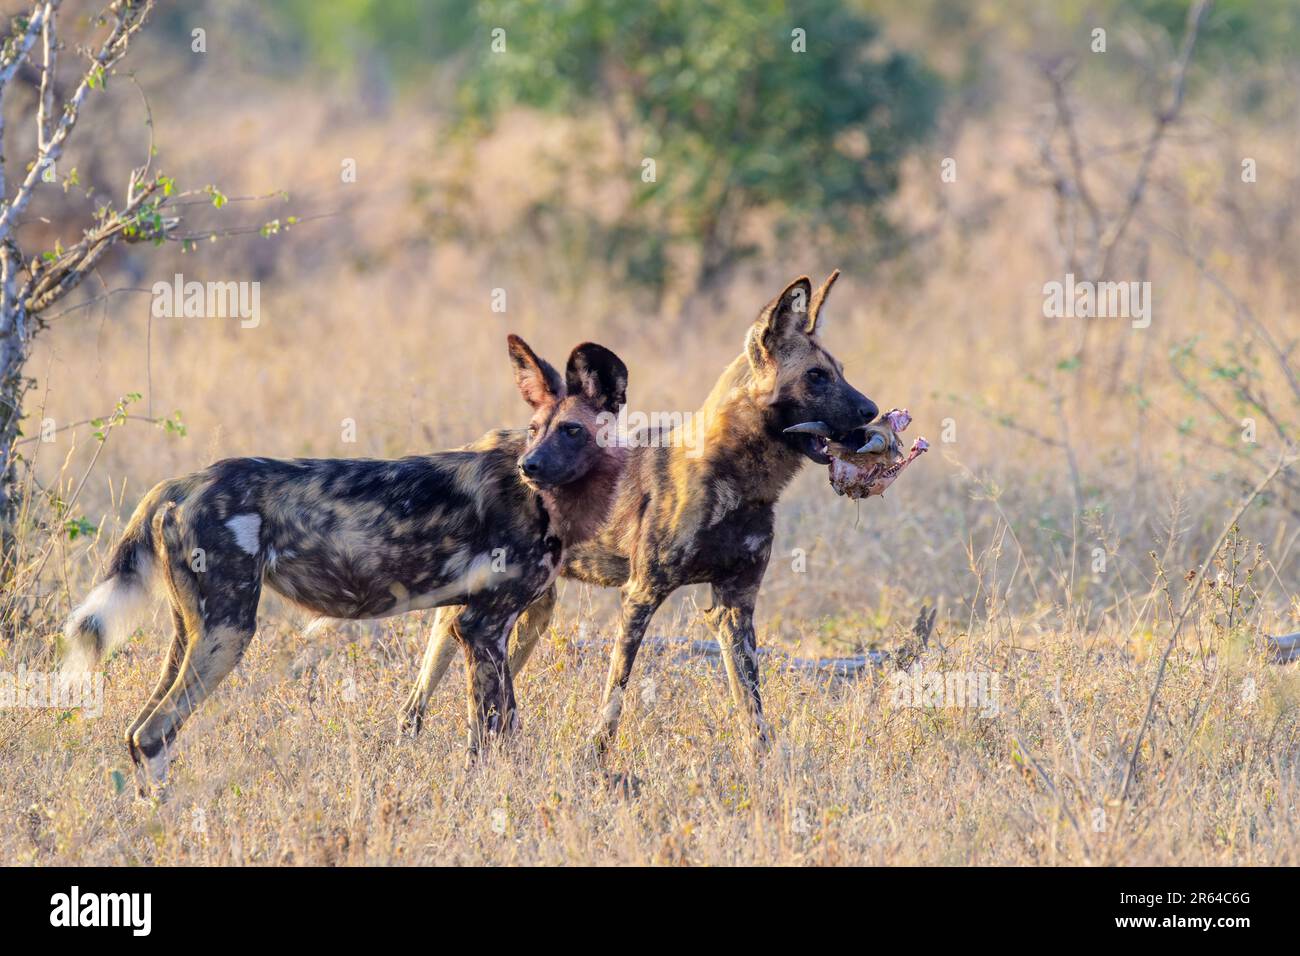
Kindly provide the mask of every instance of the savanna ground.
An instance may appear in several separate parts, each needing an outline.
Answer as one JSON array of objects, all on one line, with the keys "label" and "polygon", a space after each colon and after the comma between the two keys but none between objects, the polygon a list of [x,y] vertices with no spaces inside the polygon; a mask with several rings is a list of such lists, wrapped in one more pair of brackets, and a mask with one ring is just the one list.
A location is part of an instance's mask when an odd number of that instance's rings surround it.
[{"label": "savanna ground", "polygon": [[[795,275],[847,269],[827,307],[823,338],[852,383],[885,407],[906,405],[933,448],[883,498],[856,503],[834,496],[823,470],[808,464],[778,506],[778,534],[758,611],[759,645],[802,656],[851,655],[871,646],[911,660],[910,624],[923,604],[940,611],[921,671],[996,674],[999,709],[898,707],[894,661],[854,681],[811,678],[764,660],[764,694],[777,741],[769,754],[753,754],[720,674],[707,662],[642,651],[609,768],[640,780],[636,796],[607,788],[587,752],[615,621],[616,595],[564,582],[554,626],[517,682],[524,731],[505,749],[467,768],[462,665],[438,687],[420,740],[398,740],[394,715],[416,674],[431,614],[327,627],[305,637],[301,615],[268,596],[249,655],[183,731],[168,800],[137,802],[121,732],[151,688],[169,625],[161,613],[108,663],[103,716],[44,709],[0,709],[0,861],[11,864],[414,863],[1297,864],[1300,671],[1269,662],[1265,636],[1300,629],[1300,499],[1293,466],[1249,498],[1276,461],[1294,453],[1298,225],[1294,63],[1263,67],[1244,80],[1208,50],[1158,148],[1111,265],[1114,277],[1152,282],[1153,322],[1044,318],[1042,287],[1087,257],[1088,209],[1078,197],[1072,135],[1106,227],[1122,218],[1157,109],[1169,96],[1180,33],[1111,32],[1117,70],[1086,75],[1069,93],[1068,127],[1032,54],[1050,46],[1087,49],[1088,21],[1037,13],[971,16],[944,33],[946,4],[878,4],[894,41],[928,52],[937,70],[965,78],[932,140],[909,156],[890,208],[903,237],[890,257],[778,236],[755,211],[744,235],[759,248],[722,285],[674,281],[650,298],[600,266],[589,236],[535,215],[539,199],[611,218],[640,180],[570,177],[560,160],[580,151],[618,161],[618,137],[598,110],[559,115],[510,110],[487,136],[446,146],[436,80],[405,96],[351,81],[266,77],[216,42],[198,66],[152,37],[137,68],[169,174],[238,195],[291,194],[228,213],[255,233],[190,252],[130,249],[105,267],[106,284],[145,287],[172,276],[260,280],[262,320],[152,319],[145,296],[120,295],[61,317],[35,344],[27,417],[70,426],[126,403],[125,418],[61,429],[52,443],[32,442],[34,493],[5,595],[4,670],[50,669],[61,620],[92,584],[136,499],[155,482],[231,455],[394,456],[454,446],[526,416],[510,380],[503,338],[513,330],[551,358],[586,338],[611,346],[629,363],[634,409],[692,410],[735,353],[758,309]],[[124,169],[145,145],[137,90],[118,82],[87,126],[74,163]],[[688,588],[658,612],[649,636],[702,638],[706,590]],[[291,212],[304,220],[285,235],[258,237],[256,224]],[[1246,79],[1267,85],[1275,97],[1244,111],[1237,95]],[[968,78],[967,45],[980,45],[988,62]],[[1213,546],[1245,498],[1251,501],[1216,554]],[[179,410],[185,433],[148,424]],[[357,182],[339,182],[342,160],[356,160]],[[956,181],[939,179],[945,157],[957,158]],[[495,288],[509,292],[504,314],[490,309]],[[1258,179],[1242,181],[1242,157],[1256,160]]]}]

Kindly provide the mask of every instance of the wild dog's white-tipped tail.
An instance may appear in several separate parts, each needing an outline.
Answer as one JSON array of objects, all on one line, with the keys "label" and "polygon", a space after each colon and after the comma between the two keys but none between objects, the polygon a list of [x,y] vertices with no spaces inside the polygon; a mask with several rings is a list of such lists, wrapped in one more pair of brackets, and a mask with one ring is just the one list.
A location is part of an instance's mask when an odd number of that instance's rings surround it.
[{"label": "wild dog's white-tipped tail", "polygon": [[105,654],[127,639],[151,605],[153,575],[159,569],[158,552],[153,539],[153,526],[161,508],[173,506],[184,485],[175,481],[163,481],[142,498],[108,562],[108,574],[69,616],[65,625],[61,651],[61,666],[65,673],[94,670]]},{"label": "wild dog's white-tipped tail", "polygon": [[150,491],[139,504],[110,559],[107,576],[71,614],[65,626],[61,668],[66,673],[93,670],[105,654],[125,641],[150,605],[152,579],[158,565],[151,527],[159,508],[170,503],[169,495],[174,492],[174,482],[163,482]]},{"label": "wild dog's white-tipped tail", "polygon": [[[114,574],[96,586],[69,617],[64,629],[64,643],[61,669],[66,673],[92,671],[106,654],[126,640],[150,606],[151,592],[147,573]],[[150,570],[146,566],[139,571]]]}]

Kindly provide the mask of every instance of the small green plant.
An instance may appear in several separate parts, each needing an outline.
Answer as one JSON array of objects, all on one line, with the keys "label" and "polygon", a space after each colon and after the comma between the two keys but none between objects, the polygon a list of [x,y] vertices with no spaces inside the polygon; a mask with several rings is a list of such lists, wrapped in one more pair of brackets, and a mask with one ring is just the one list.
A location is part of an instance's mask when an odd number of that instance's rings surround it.
[{"label": "small green plant", "polygon": [[84,517],[65,520],[64,529],[70,542],[80,537],[88,537],[94,535],[98,530],[97,526]]}]

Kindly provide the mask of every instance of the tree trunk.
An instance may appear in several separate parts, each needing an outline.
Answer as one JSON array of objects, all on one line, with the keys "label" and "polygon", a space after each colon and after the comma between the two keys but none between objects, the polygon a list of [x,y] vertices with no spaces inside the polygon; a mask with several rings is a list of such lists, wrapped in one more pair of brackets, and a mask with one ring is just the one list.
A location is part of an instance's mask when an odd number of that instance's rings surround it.
[{"label": "tree trunk", "polygon": [[21,265],[13,245],[0,245],[0,561],[8,554],[19,506],[19,479],[15,444],[20,436],[23,401],[31,381],[24,373],[27,350],[27,317],[23,305],[16,292],[18,270]]}]

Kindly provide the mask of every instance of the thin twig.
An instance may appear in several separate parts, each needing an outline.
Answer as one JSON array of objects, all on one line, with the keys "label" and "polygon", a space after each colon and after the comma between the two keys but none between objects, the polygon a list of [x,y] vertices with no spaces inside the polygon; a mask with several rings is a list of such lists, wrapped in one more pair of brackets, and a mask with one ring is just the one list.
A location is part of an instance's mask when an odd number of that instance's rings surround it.
[{"label": "thin twig", "polygon": [[1169,104],[1158,113],[1143,153],[1123,211],[1103,237],[1100,263],[1094,275],[1099,278],[1106,276],[1112,254],[1125,233],[1144,195],[1152,166],[1168,127],[1178,116],[1184,100],[1188,69],[1203,20],[1210,6],[1209,0],[1200,0],[1189,10],[1179,56],[1176,65]]},{"label": "thin twig", "polygon": [[1199,566],[1192,584],[1184,599],[1179,615],[1161,658],[1144,717],[1133,745],[1133,751],[1127,767],[1120,794],[1120,801],[1126,800],[1131,782],[1135,773],[1141,746],[1152,717],[1168,661],[1212,561],[1230,532],[1251,504],[1292,461],[1285,456],[1280,456],[1273,468],[1243,500],[1227,523]]}]

